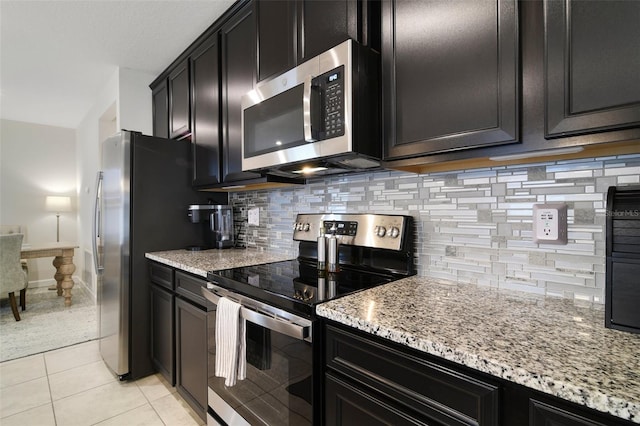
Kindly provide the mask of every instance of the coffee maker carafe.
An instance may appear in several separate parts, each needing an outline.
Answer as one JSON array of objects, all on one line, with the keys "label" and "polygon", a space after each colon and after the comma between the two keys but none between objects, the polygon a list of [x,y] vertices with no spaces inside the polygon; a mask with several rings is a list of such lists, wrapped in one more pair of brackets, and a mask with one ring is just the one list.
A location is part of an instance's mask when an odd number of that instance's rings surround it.
[{"label": "coffee maker carafe", "polygon": [[233,211],[231,206],[225,205],[215,205],[207,204],[205,205],[190,205],[188,214],[191,222],[202,224],[204,229],[204,238],[205,248],[216,248],[221,249],[235,247],[234,230]]}]

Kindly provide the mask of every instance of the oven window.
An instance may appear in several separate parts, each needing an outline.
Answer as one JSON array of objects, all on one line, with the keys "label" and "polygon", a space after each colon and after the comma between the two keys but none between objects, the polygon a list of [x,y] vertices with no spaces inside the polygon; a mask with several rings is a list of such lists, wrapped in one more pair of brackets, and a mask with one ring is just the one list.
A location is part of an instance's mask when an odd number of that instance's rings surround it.
[{"label": "oven window", "polygon": [[299,85],[282,93],[244,110],[244,156],[247,158],[266,153],[281,150],[286,148],[304,144],[303,101],[303,85]]},{"label": "oven window", "polygon": [[[247,378],[230,387],[225,387],[224,378],[214,377],[215,355],[215,343],[209,346],[209,388],[250,424],[285,425],[312,425],[312,352],[311,343],[293,338],[246,321]],[[215,342],[215,326],[210,324],[215,321],[215,311],[209,315],[209,342]],[[215,407],[210,407],[219,414]]]}]

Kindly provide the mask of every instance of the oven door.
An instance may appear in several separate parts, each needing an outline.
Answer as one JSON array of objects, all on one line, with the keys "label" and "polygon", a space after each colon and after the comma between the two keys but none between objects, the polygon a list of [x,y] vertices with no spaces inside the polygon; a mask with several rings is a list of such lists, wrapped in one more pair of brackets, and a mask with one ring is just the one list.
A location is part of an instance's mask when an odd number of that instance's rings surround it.
[{"label": "oven door", "polygon": [[208,313],[208,335],[209,343],[208,370],[208,426],[223,423],[231,425],[312,425],[312,400],[313,395],[312,364],[311,321],[237,294],[209,283],[207,289],[202,290],[205,297],[216,305],[219,297],[226,297],[242,304],[241,315],[246,322],[246,379],[230,387],[225,386],[223,377],[215,377],[215,331],[216,309]]}]

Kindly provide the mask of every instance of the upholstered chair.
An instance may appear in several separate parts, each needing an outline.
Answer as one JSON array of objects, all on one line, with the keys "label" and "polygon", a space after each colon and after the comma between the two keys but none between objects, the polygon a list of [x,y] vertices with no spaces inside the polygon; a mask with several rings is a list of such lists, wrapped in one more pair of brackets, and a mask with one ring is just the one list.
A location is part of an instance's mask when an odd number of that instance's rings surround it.
[{"label": "upholstered chair", "polygon": [[[0,234],[4,235],[5,234],[24,234],[23,240],[23,244],[26,237],[26,227],[19,225],[0,225]],[[22,267],[28,275],[28,264],[26,259],[21,259],[21,263]]]},{"label": "upholstered chair", "polygon": [[15,294],[16,290],[20,292],[20,302],[23,312],[26,308],[26,290],[28,283],[28,279],[26,274],[21,265],[20,259],[20,255],[23,237],[23,234],[9,234],[7,235],[0,235],[0,296],[4,297],[8,295],[13,314],[16,321],[20,321],[20,316],[18,312]]}]

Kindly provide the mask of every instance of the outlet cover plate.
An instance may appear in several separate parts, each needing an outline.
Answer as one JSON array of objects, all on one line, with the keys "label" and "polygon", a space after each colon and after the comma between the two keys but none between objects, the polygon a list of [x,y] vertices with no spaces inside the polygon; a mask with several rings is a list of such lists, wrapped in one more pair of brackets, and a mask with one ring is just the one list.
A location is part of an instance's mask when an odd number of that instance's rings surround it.
[{"label": "outlet cover plate", "polygon": [[256,208],[252,208],[248,210],[248,225],[253,226],[259,226],[259,209],[257,206]]},{"label": "outlet cover plate", "polygon": [[533,206],[533,241],[536,243],[567,245],[567,205],[564,203],[557,203],[555,204],[537,204]]}]

